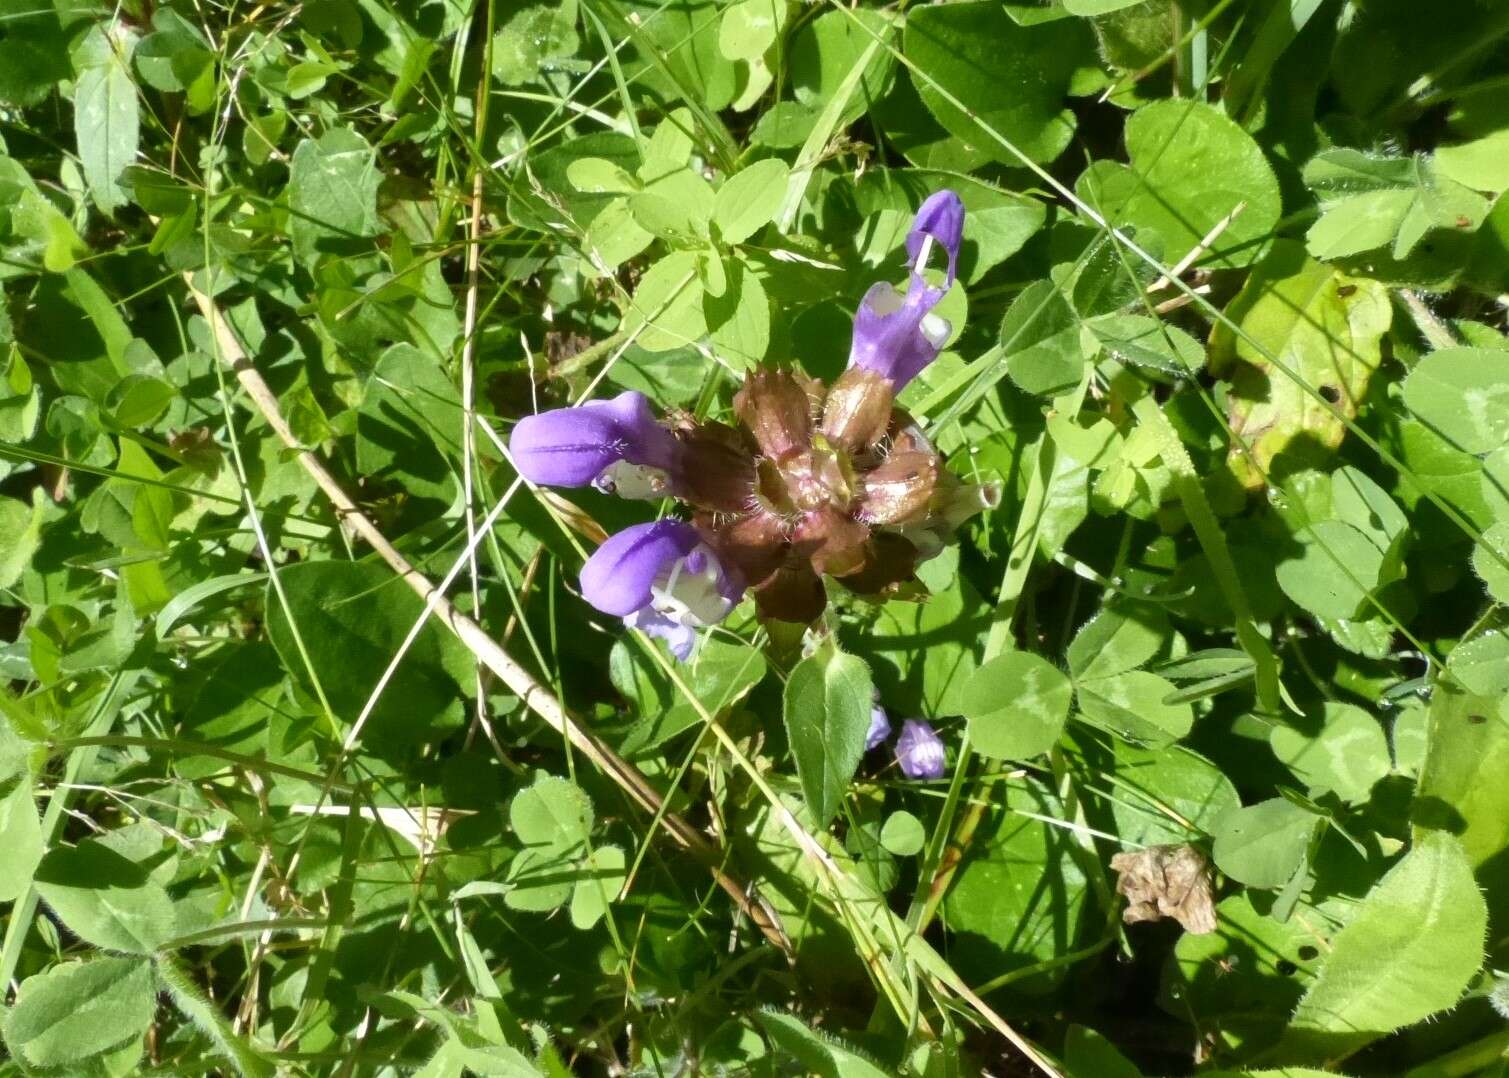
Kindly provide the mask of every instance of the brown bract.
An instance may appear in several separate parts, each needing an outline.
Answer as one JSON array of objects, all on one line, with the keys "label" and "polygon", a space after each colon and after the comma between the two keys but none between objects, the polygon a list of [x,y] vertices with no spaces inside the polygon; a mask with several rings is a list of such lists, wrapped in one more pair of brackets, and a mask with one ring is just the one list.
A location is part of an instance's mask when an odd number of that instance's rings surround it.
[{"label": "brown bract", "polygon": [[740,427],[684,419],[674,427],[684,449],[676,493],[695,508],[694,523],[726,561],[744,575],[763,617],[802,623],[817,619],[827,602],[821,576],[831,576],[858,594],[884,598],[910,579],[919,560],[934,553],[965,517],[992,500],[952,476],[911,417],[895,406],[890,381],[872,371],[850,368],[829,388],[820,381],[788,371],[764,368],[751,372],[732,402]]}]

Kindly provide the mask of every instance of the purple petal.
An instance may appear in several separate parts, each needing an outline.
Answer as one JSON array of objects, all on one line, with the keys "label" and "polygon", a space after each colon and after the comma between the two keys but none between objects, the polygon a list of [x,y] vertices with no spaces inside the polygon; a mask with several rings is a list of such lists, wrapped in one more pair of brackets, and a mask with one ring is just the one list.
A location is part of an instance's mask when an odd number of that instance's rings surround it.
[{"label": "purple petal", "polygon": [[587,560],[580,577],[580,586],[584,598],[601,612],[625,618],[650,604],[657,577],[678,559],[684,557],[700,544],[701,540],[694,528],[681,521],[667,519],[632,526],[611,536]]},{"label": "purple petal", "polygon": [[870,751],[880,745],[891,734],[891,726],[887,713],[879,704],[872,706],[871,721],[866,737],[865,750]]},{"label": "purple petal", "polygon": [[695,627],[678,622],[651,607],[647,606],[624,618],[625,625],[632,629],[637,629],[650,636],[665,639],[671,653],[678,661],[685,662],[690,658],[696,644],[697,636]]},{"label": "purple petal", "polygon": [[946,189],[936,192],[927,198],[919,209],[906,241],[906,247],[915,272],[922,268],[916,264],[926,239],[930,237],[943,248],[947,256],[947,271],[944,289],[951,287],[955,279],[957,260],[962,237],[965,210],[959,197],[955,192]]},{"label": "purple petal", "polygon": [[943,296],[945,291],[927,286],[915,275],[904,300],[889,283],[879,283],[869,288],[856,313],[849,366],[875,371],[891,381],[895,390],[899,391],[937,356],[950,331],[947,322],[929,314]]},{"label": "purple petal", "polygon": [[896,757],[902,771],[907,777],[915,779],[937,779],[943,775],[945,768],[945,754],[943,742],[928,723],[920,719],[905,721],[896,745]]},{"label": "purple petal", "polygon": [[520,474],[534,483],[557,486],[584,486],[593,483],[608,468],[619,460],[671,471],[675,463],[677,442],[672,434],[658,423],[646,397],[635,391],[627,391],[612,400],[590,402],[580,406],[549,411],[520,419],[510,438],[510,452]]}]

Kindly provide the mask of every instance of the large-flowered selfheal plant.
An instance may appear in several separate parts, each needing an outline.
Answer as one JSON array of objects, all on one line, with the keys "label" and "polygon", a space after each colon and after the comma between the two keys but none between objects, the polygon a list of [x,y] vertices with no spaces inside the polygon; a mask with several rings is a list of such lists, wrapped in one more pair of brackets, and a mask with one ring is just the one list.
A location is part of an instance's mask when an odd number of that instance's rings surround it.
[{"label": "large-flowered selfheal plant", "polygon": [[[520,474],[538,485],[587,486],[633,498],[674,497],[690,509],[690,520],[667,519],[628,528],[608,539],[588,560],[581,575],[582,594],[595,607],[665,640],[678,658],[690,655],[698,628],[721,621],[749,589],[762,617],[800,623],[815,621],[826,605],[825,575],[860,595],[885,597],[911,578],[917,563],[938,553],[962,522],[997,498],[997,488],[963,483],[951,474],[916,422],[895,404],[895,395],[939,354],[953,327],[933,311],[954,281],[965,214],[957,194],[945,189],[925,200],[906,239],[911,275],[904,295],[885,282],[868,290],[855,316],[849,366],[831,387],[796,370],[761,369],[751,372],[731,403],[739,426],[681,416],[661,421],[638,391],[524,418],[511,435],[510,450]],[[929,285],[923,273],[935,249],[947,256],[942,286]]]}]

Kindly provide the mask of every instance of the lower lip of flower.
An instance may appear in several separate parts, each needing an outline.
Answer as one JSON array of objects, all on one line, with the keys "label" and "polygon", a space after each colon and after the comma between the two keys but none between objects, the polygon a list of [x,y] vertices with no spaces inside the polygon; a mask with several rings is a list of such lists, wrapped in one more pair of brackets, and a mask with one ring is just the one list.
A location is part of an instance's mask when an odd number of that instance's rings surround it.
[{"label": "lower lip of flower", "polygon": [[734,603],[724,595],[721,585],[724,572],[715,555],[706,546],[699,546],[684,557],[676,560],[659,576],[651,589],[651,605],[655,611],[681,624],[701,627],[718,623],[728,613]]}]

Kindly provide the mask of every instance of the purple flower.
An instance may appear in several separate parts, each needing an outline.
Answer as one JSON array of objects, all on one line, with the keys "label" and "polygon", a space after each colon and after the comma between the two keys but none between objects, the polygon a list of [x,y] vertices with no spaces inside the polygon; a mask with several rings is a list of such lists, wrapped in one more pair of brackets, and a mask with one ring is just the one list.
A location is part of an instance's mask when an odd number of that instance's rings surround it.
[{"label": "purple flower", "polygon": [[631,389],[608,401],[594,401],[575,407],[552,410],[521,419],[513,430],[509,447],[519,474],[537,484],[556,486],[596,486],[606,492],[641,498],[663,496],[677,465],[678,444],[673,434],[658,422],[645,395]]},{"label": "purple flower", "polygon": [[[904,296],[886,281],[870,287],[856,313],[849,366],[877,371],[891,381],[897,392],[935,358],[953,330],[947,320],[931,313],[955,281],[964,217],[963,205],[956,193],[945,189],[930,196],[920,207],[905,243],[911,260],[910,280]],[[929,287],[922,274],[935,244],[942,247],[947,257],[945,281],[941,288]]]},{"label": "purple flower", "polygon": [[865,750],[870,751],[876,748],[889,737],[892,729],[887,713],[879,704],[874,704],[872,708],[870,725],[866,737]]},{"label": "purple flower", "polygon": [[684,661],[690,655],[696,640],[695,629],[720,622],[736,603],[744,588],[724,567],[693,526],[677,520],[667,519],[630,527],[610,537],[588,559],[579,578],[583,597],[602,612],[623,618],[628,626],[665,639],[673,654]]},{"label": "purple flower", "polygon": [[945,754],[943,742],[925,720],[905,720],[896,745],[896,757],[901,770],[909,779],[937,779],[943,775],[945,768]]}]

